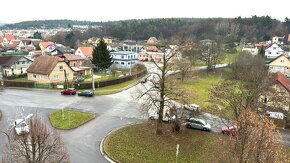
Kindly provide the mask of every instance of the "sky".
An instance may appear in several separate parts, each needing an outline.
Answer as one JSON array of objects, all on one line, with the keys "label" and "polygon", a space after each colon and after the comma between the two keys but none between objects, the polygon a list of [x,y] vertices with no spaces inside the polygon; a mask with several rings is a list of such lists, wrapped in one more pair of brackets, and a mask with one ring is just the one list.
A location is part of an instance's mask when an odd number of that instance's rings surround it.
[{"label": "sky", "polygon": [[243,17],[251,17],[252,15],[263,16],[269,15],[273,18],[284,21],[285,17],[290,18],[290,0],[278,0],[274,1],[258,0],[176,0],[98,0],[51,0],[47,1],[37,0],[16,0],[12,1],[4,0],[0,3],[1,13],[6,13],[0,15],[0,22],[5,23],[14,23],[23,21],[34,20],[63,19],[97,21],[110,21],[132,19],[163,18],[215,18],[219,17],[228,18],[234,18],[239,16]]}]

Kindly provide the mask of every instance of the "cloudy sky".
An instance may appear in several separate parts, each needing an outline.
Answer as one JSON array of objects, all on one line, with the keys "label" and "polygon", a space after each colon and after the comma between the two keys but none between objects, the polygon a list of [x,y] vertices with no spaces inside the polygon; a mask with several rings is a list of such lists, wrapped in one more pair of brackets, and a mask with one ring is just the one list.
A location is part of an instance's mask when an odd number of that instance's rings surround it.
[{"label": "cloudy sky", "polygon": [[175,17],[173,18],[185,17],[189,18],[192,17],[196,18],[221,17],[233,18],[238,16],[247,17],[254,15],[260,16],[267,15],[280,20],[283,21],[285,17],[290,17],[290,0],[277,0],[272,2],[264,0],[182,0],[105,0],[50,0],[46,1],[38,0],[16,0],[12,1],[6,0],[1,1],[1,11],[0,22],[12,23],[29,20],[60,19],[85,20],[94,21],[107,21],[131,19],[158,18],[168,18]]}]

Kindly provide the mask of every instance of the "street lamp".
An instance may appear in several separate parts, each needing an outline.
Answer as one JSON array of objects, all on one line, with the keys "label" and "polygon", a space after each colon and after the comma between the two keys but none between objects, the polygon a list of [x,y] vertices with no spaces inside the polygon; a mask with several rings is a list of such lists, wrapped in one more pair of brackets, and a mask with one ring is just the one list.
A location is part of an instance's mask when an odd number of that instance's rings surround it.
[{"label": "street lamp", "polygon": [[94,78],[94,73],[93,68],[92,59],[90,59],[91,72],[92,80],[92,90],[95,91],[95,87]]}]

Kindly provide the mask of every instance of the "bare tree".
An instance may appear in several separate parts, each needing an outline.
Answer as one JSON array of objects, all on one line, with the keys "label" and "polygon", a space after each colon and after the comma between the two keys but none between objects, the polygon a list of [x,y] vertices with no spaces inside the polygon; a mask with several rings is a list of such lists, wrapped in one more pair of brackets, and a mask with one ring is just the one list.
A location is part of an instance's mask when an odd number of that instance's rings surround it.
[{"label": "bare tree", "polygon": [[142,99],[143,107],[144,110],[147,111],[152,107],[156,108],[158,113],[157,125],[156,129],[156,133],[160,135],[162,134],[162,126],[164,115],[164,108],[167,107],[171,108],[174,104],[173,100],[177,100],[184,99],[185,93],[180,88],[172,89],[174,88],[172,87],[177,85],[173,81],[168,78],[169,73],[172,63],[172,59],[177,55],[178,55],[176,47],[171,49],[167,49],[165,53],[162,57],[162,59],[161,64],[159,64],[154,61],[153,62],[157,69],[158,70],[154,72],[150,72],[153,74],[149,77],[148,76],[147,84],[143,84],[144,88],[139,90],[138,89],[139,93],[138,99]]},{"label": "bare tree", "polygon": [[187,57],[183,57],[175,60],[174,61],[173,69],[179,71],[179,73],[181,77],[181,81],[183,82],[186,76],[191,69],[192,67],[192,65],[190,61]]},{"label": "bare tree", "polygon": [[202,51],[201,56],[202,54],[201,58],[205,61],[207,66],[207,70],[212,71],[210,70],[215,70],[215,65],[222,59],[223,55],[221,43],[220,41],[214,42],[216,41],[208,40],[202,40],[200,43],[201,53]]},{"label": "bare tree", "polygon": [[237,130],[235,136],[227,136],[219,138],[216,143],[223,145],[214,148],[218,153],[218,157],[214,158],[216,162],[233,162],[240,163],[251,162],[262,163],[267,162],[271,163],[278,162],[289,162],[289,158],[285,150],[282,145],[280,140],[281,138],[279,132],[274,128],[276,127],[271,119],[262,115],[259,115],[251,109],[247,109],[242,111],[237,121]]},{"label": "bare tree", "polygon": [[[60,136],[56,130],[49,129],[43,121],[39,117],[35,116],[35,117],[31,119],[29,124],[30,126],[30,131],[28,134],[18,135],[15,134],[11,142],[12,162],[20,162],[35,163],[56,162],[69,162],[69,155],[67,151],[63,142],[62,141]],[[7,147],[4,151],[4,157],[3,162],[9,162],[4,158],[9,158],[9,150]]]}]

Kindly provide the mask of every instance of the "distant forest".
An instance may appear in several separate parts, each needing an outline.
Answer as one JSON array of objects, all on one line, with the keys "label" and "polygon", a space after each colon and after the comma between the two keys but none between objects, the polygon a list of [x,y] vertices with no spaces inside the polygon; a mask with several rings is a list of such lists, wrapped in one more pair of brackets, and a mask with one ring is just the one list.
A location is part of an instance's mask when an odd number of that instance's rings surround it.
[{"label": "distant forest", "polygon": [[89,28],[86,32],[82,33],[80,31],[74,30],[68,33],[62,33],[63,39],[59,38],[53,38],[61,41],[65,44],[69,44],[71,45],[77,41],[81,41],[90,37],[97,36],[101,37],[106,36],[110,36],[122,40],[128,39],[137,40],[143,40],[147,39],[151,36],[155,36],[159,39],[177,39],[184,40],[189,38],[193,40],[210,39],[223,39],[227,37],[231,39],[231,41],[239,41],[243,40],[249,42],[265,41],[274,36],[285,36],[285,40],[290,32],[290,19],[286,18],[283,22],[273,19],[269,16],[263,16],[259,17],[254,15],[254,16],[247,18],[237,17],[239,18],[175,18],[153,19],[145,19],[137,20],[139,19],[107,22],[74,21],[70,20],[54,20],[32,21],[27,21],[14,24],[9,24],[0,28],[17,29],[31,29],[44,28],[71,27],[74,25],[78,25],[101,26],[98,28]]}]

